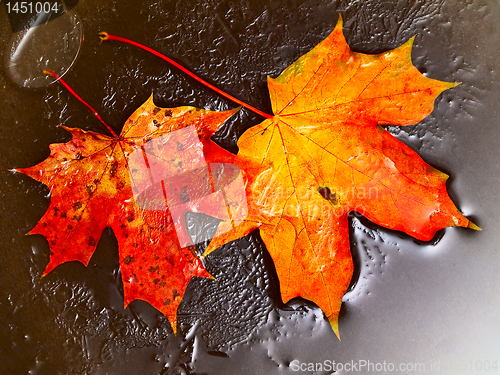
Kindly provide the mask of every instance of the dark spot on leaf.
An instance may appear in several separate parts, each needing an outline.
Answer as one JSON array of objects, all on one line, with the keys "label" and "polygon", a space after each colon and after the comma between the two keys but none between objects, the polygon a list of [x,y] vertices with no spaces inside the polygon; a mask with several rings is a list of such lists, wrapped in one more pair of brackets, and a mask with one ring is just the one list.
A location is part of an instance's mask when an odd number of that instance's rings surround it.
[{"label": "dark spot on leaf", "polygon": [[77,202],[75,203],[74,203],[73,207],[76,211],[77,210],[82,208],[82,206],[81,202]]},{"label": "dark spot on leaf", "polygon": [[76,159],[79,160],[83,159],[83,157],[81,153],[79,151],[76,155]]},{"label": "dark spot on leaf", "polygon": [[160,286],[164,287],[166,284],[166,282],[162,282],[161,281]]},{"label": "dark spot on leaf", "polygon": [[94,238],[93,237],[89,237],[88,245],[91,246],[95,246],[96,244],[96,242]]},{"label": "dark spot on leaf", "polygon": [[96,183],[96,186],[99,182],[99,180],[98,179],[94,179],[93,181],[95,185]]},{"label": "dark spot on leaf", "polygon": [[135,261],[134,257],[126,256],[128,257],[125,257],[123,261],[124,261],[125,264],[130,264],[128,263],[133,262]]},{"label": "dark spot on leaf", "polygon": [[77,215],[75,215],[74,214],[73,219],[78,221],[81,220],[81,216]]},{"label": "dark spot on leaf", "polygon": [[159,283],[158,282],[161,280],[159,279],[154,279],[153,282],[155,285]]},{"label": "dark spot on leaf", "polygon": [[172,292],[174,298],[178,297],[179,295],[180,297],[180,293],[175,289],[173,289]]},{"label": "dark spot on leaf", "polygon": [[69,225],[66,227],[71,230],[72,228],[73,230],[73,226]]},{"label": "dark spot on leaf", "polygon": [[154,119],[153,122],[153,123],[156,127],[160,127],[160,125],[158,121]]},{"label": "dark spot on leaf", "polygon": [[179,161],[178,164],[179,167],[182,167],[182,161]]},{"label": "dark spot on leaf", "polygon": [[161,109],[162,108],[157,107],[156,106],[153,110],[153,115],[157,115],[159,111],[160,113]]},{"label": "dark spot on leaf", "polygon": [[318,187],[317,191],[325,200],[329,200],[331,203],[335,205],[338,204],[338,200],[336,192],[331,192],[331,190],[327,187]]},{"label": "dark spot on leaf", "polygon": [[172,111],[170,110],[165,110],[165,117],[171,117],[172,115]]},{"label": "dark spot on leaf", "polygon": [[117,171],[118,167],[118,161],[114,160],[116,161],[113,161],[111,166],[110,173],[111,177],[114,177]]},{"label": "dark spot on leaf", "polygon": [[159,270],[159,266],[155,267],[151,267],[153,266],[149,267],[149,272],[157,272]]},{"label": "dark spot on leaf", "polygon": [[86,189],[88,194],[91,195],[93,194],[93,189],[92,185],[86,185]]},{"label": "dark spot on leaf", "polygon": [[134,220],[134,217],[131,215],[132,216],[129,216],[125,219],[129,222],[130,222]]},{"label": "dark spot on leaf", "polygon": [[59,215],[63,218],[66,218],[67,216],[68,215],[64,212],[63,212]]},{"label": "dark spot on leaf", "polygon": [[170,301],[172,300],[168,299],[162,304],[167,306],[172,302]]},{"label": "dark spot on leaf", "polygon": [[190,201],[189,194],[187,191],[187,186],[184,186],[181,191],[180,196],[181,201],[182,203],[186,203]]},{"label": "dark spot on leaf", "polygon": [[177,151],[184,151],[184,146],[179,142],[177,142]]},{"label": "dark spot on leaf", "polygon": [[47,225],[46,221],[45,223],[44,221],[42,225],[44,226],[42,227],[44,227],[48,226]]}]

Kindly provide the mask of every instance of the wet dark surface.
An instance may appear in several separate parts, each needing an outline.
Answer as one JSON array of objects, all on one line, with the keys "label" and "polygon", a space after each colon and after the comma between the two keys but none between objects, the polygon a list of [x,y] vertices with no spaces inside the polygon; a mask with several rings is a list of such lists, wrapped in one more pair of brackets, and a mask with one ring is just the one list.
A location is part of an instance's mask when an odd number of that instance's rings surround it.
[{"label": "wet dark surface", "polygon": [[[362,218],[352,218],[351,247],[356,259],[358,281],[346,296],[339,324],[342,341],[338,341],[318,307],[300,298],[284,306],[280,300],[275,271],[257,231],[216,251],[206,258],[206,267],[219,281],[196,280],[191,283],[179,311],[179,334],[174,337],[167,319],[145,302],[135,301],[124,310],[116,241],[111,231],[104,232],[88,267],[75,263],[62,264],[43,279],[39,278],[48,262],[49,247],[42,236],[25,236],[48,208],[48,190],[39,183],[7,169],[34,165],[49,156],[48,144],[67,141],[70,136],[58,124],[101,132],[98,120],[59,85],[29,90],[13,84],[3,69],[0,78],[0,221],[2,228],[0,243],[0,374],[264,374],[293,373],[290,362],[359,362],[425,363],[430,374],[432,365],[440,364],[439,374],[478,373],[477,366],[500,361],[500,264],[498,219],[500,211],[498,77],[500,7],[497,1],[281,1],[147,1],[80,1],[74,9],[82,21],[85,38],[78,60],[65,78],[117,131],[131,113],[153,93],[158,106],[192,105],[213,110],[231,109],[234,105],[157,59],[133,47],[111,42],[99,45],[97,32],[106,31],[142,42],[170,56],[228,92],[270,113],[265,75],[275,76],[331,32],[341,11],[347,40],[353,50],[371,54],[394,48],[416,34],[412,58],[416,66],[429,77],[463,83],[439,96],[434,112],[420,124],[406,128],[388,127],[391,132],[415,150],[429,163],[451,175],[448,186],[453,200],[463,213],[484,229],[480,232],[449,227],[428,244],[376,226]],[[217,136],[217,141],[236,152],[235,140],[246,129],[261,120],[244,109]],[[0,53],[4,54],[12,34],[4,8],[0,6]]]}]

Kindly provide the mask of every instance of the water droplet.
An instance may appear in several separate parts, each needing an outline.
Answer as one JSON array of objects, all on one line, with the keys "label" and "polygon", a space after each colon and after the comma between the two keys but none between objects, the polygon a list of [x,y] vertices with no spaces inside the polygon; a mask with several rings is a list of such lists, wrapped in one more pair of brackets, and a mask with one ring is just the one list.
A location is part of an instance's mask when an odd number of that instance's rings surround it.
[{"label": "water droplet", "polygon": [[83,30],[81,22],[76,14],[71,11],[53,19],[53,13],[39,13],[27,19],[22,30],[13,34],[8,44],[4,64],[7,75],[14,83],[27,88],[37,88],[47,86],[54,82],[53,78],[43,73],[43,69],[52,70],[61,77],[67,72],[76,59],[83,41]]}]

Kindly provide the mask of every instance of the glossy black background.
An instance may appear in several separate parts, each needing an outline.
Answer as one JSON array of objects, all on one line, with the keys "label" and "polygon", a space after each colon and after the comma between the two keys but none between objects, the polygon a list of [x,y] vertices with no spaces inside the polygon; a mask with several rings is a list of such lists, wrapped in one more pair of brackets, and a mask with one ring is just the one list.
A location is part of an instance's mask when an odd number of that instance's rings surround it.
[{"label": "glossy black background", "polygon": [[[105,231],[88,268],[78,264],[63,264],[42,280],[40,276],[48,260],[49,247],[41,236],[25,236],[44,213],[49,203],[47,188],[29,178],[9,172],[9,168],[31,166],[49,156],[48,144],[68,141],[68,135],[58,124],[100,131],[99,122],[59,85],[37,90],[18,88],[0,73],[0,226],[0,374],[120,374],[242,374],[292,373],[289,362],[356,361],[425,363],[429,374],[431,365],[440,364],[442,374],[476,373],[477,361],[500,361],[498,214],[499,208],[499,149],[498,74],[500,9],[497,1],[265,1],[108,1],[80,0],[74,10],[83,21],[85,38],[80,57],[65,79],[96,108],[104,119],[118,130],[130,114],[153,92],[158,106],[190,105],[219,111],[234,105],[141,50],[115,43],[98,44],[97,33],[103,30],[142,42],[172,57],[230,93],[266,111],[270,111],[265,75],[275,76],[333,31],[339,11],[344,19],[344,32],[352,50],[371,54],[394,48],[416,34],[412,57],[415,65],[428,77],[463,83],[438,98],[435,111],[420,124],[404,128],[388,127],[391,132],[415,150],[428,162],[449,174],[450,195],[462,211],[484,229],[480,232],[451,227],[441,232],[432,243],[420,243],[408,237],[378,227],[361,218],[352,218],[352,251],[356,261],[359,280],[346,298],[340,322],[340,342],[316,306],[299,299],[285,306],[280,302],[275,272],[257,232],[212,254],[205,265],[220,281],[197,280],[191,284],[179,311],[181,324],[178,336],[174,338],[167,320],[146,303],[137,300],[124,310],[116,241],[110,231]],[[247,128],[258,123],[261,119],[243,109],[219,135],[218,141],[235,152],[235,139]],[[0,7],[0,53],[4,53],[11,31],[4,9]],[[459,372],[461,365],[472,366],[472,371]]]}]

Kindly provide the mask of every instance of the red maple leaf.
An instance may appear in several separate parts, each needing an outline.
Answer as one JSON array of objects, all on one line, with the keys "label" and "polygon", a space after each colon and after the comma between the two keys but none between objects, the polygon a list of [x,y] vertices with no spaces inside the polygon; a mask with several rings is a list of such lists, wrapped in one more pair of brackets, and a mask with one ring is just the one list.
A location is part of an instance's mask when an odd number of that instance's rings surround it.
[{"label": "red maple leaf", "polygon": [[299,296],[315,302],[324,312],[338,336],[338,316],[343,296],[351,280],[353,269],[349,243],[348,214],[355,211],[384,227],[401,231],[421,240],[430,240],[439,229],[450,226],[458,226],[480,229],[460,213],[449,197],[446,188],[447,175],[431,167],[412,150],[383,129],[380,124],[408,125],[417,123],[431,113],[436,97],[442,92],[457,85],[424,77],[411,63],[412,40],[393,50],[374,56],[351,51],[342,34],[342,22],[340,18],[335,30],[322,42],[283,71],[276,79],[267,78],[274,115],[246,131],[238,141],[240,163],[249,175],[248,193],[249,215],[235,230],[218,233],[205,254],[230,241],[243,236],[258,228],[275,265],[280,282],[281,295],[284,302]]},{"label": "red maple leaf", "polygon": [[[227,164],[215,163],[221,160],[230,160],[232,155],[212,142],[210,138],[223,122],[237,110],[214,112],[192,107],[162,108],[156,106],[151,96],[126,122],[119,137],[108,127],[113,137],[90,131],[63,127],[73,135],[68,143],[50,145],[51,152],[48,158],[35,166],[15,170],[47,185],[51,192],[50,206],[45,214],[29,234],[42,234],[50,245],[50,261],[45,270],[44,276],[62,263],[76,260],[87,266],[105,227],[111,227],[118,241],[120,266],[124,288],[125,307],[135,299],[145,300],[167,316],[176,332],[176,312],[191,277],[211,277],[196,255],[183,226],[184,212],[207,207],[207,200],[198,199],[219,190],[226,184],[234,180],[238,170],[229,168]],[[224,218],[228,194],[213,197],[209,200],[212,214]],[[206,167],[192,171],[193,160],[204,160],[206,155]],[[141,170],[141,165],[131,155],[140,155],[148,166]],[[164,175],[153,175],[155,165],[161,163]],[[165,176],[170,170],[176,176],[169,185]],[[155,189],[154,178],[163,186],[159,196]],[[181,129],[190,131],[191,137],[178,137]],[[210,178],[208,167],[212,166],[212,174],[223,168],[216,178]],[[180,152],[180,148],[194,148],[196,154]],[[170,208],[176,209],[176,223],[173,219]],[[162,202],[151,205],[151,201],[159,198]],[[146,174],[146,181],[140,179]]]}]

